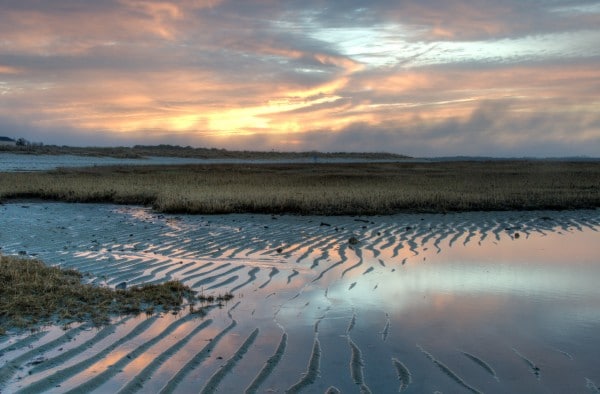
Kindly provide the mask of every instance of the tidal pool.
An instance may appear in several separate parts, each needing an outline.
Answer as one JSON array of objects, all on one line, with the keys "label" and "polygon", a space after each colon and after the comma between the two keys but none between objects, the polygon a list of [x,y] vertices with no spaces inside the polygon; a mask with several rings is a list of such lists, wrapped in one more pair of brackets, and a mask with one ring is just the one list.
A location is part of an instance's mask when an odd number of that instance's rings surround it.
[{"label": "tidal pool", "polygon": [[42,328],[41,332],[0,337],[0,392],[11,392],[328,392],[418,393],[507,392],[532,393],[599,392],[600,372],[597,361],[600,346],[600,210],[565,212],[502,212],[361,217],[326,217],[247,215],[202,216],[160,215],[145,208],[108,205],[22,202],[0,205],[0,251],[5,254],[25,253],[53,264],[89,272],[94,283],[111,286],[124,281],[132,285],[176,278],[207,294],[234,292],[234,300],[208,310],[205,316],[190,314],[188,308],[178,314],[115,318],[113,325],[99,329],[81,325]]}]

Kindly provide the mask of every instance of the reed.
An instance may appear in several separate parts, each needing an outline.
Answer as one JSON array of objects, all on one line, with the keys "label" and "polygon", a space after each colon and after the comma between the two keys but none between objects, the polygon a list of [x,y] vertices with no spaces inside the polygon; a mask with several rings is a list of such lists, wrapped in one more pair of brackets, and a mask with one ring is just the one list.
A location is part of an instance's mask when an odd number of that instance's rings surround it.
[{"label": "reed", "polygon": [[391,214],[401,212],[434,212],[496,210],[575,209],[595,208],[600,206],[600,162],[506,161],[487,162],[319,164],[139,166],[102,167],[57,170],[43,173],[0,173],[0,200],[30,198],[74,202],[97,202],[150,205],[159,212],[203,214],[238,213],[283,213],[333,215],[376,214]]}]

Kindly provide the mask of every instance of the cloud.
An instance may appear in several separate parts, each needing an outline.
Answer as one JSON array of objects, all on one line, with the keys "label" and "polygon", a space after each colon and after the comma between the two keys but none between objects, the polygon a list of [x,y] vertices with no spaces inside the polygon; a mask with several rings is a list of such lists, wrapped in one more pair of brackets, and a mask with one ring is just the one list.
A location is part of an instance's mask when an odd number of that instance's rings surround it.
[{"label": "cloud", "polygon": [[134,143],[183,141],[187,144],[257,148],[268,145],[280,149],[380,149],[412,154],[476,153],[477,149],[488,151],[499,145],[499,152],[555,152],[559,141],[573,151],[589,152],[597,143],[600,132],[597,122],[600,52],[598,48],[600,8],[595,1],[571,0],[525,3],[516,0],[471,2],[466,0],[396,2],[377,0],[368,3],[351,0],[343,2],[252,0],[196,0],[174,1],[102,0],[91,2],[60,0],[49,2],[29,0],[3,3],[0,20],[0,119],[34,139],[39,135],[47,143],[66,140],[78,145],[112,140]]},{"label": "cloud", "polygon": [[[431,0],[394,2],[387,0],[375,0],[366,5],[361,1],[334,2],[326,7],[319,7],[318,2],[308,2],[311,10],[318,10],[316,18],[321,25],[344,26],[352,25],[371,26],[375,23],[395,23],[408,28],[416,40],[479,40],[561,32],[588,29],[596,29],[600,20],[600,10],[595,0],[570,0],[525,2],[518,0],[486,0],[475,2],[468,0]],[[301,2],[305,8],[307,2]]]},{"label": "cloud", "polygon": [[[287,137],[296,141],[296,146],[306,150],[341,151],[339,150],[402,152],[410,155],[427,157],[453,155],[495,156],[500,157],[559,157],[585,155],[596,157],[600,147],[600,136],[596,131],[600,126],[600,114],[591,115],[584,119],[572,113],[552,113],[520,114],[514,111],[509,102],[485,102],[466,118],[450,118],[438,123],[418,122],[410,126],[384,123],[375,126],[358,122],[335,132],[327,130],[318,130]],[[276,148],[283,148],[288,144],[284,138]],[[564,129],[577,131],[565,136]]]}]

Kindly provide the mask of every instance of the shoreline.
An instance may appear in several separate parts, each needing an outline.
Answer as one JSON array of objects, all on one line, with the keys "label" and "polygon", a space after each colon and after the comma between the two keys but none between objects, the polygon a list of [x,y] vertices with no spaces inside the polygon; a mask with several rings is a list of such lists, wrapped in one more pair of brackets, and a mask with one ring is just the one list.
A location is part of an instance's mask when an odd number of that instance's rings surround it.
[{"label": "shoreline", "polygon": [[0,153],[10,153],[24,155],[46,155],[57,156],[70,155],[86,157],[96,157],[130,159],[143,159],[152,157],[215,159],[255,159],[259,160],[272,159],[270,160],[313,158],[329,159],[336,158],[385,160],[395,160],[410,159],[411,157],[405,155],[385,152],[351,152],[289,151],[246,151],[199,147],[168,145],[153,145],[149,146],[141,145],[130,147],[82,147],[47,145],[32,145],[28,146],[0,146]]},{"label": "shoreline", "polygon": [[22,205],[26,206],[36,204],[75,204],[98,205],[112,205],[127,208],[140,208],[149,209],[153,214],[202,216],[213,217],[224,215],[259,215],[270,216],[274,218],[281,217],[303,217],[328,218],[326,217],[338,218],[349,217],[361,222],[363,217],[366,223],[371,218],[378,218],[393,217],[399,215],[434,215],[475,214],[479,213],[484,214],[493,214],[549,212],[554,212],[558,213],[571,212],[596,211],[600,210],[600,206],[591,207],[569,208],[543,208],[545,207],[526,209],[511,208],[503,209],[487,209],[453,210],[438,211],[432,210],[404,210],[387,213],[322,213],[275,212],[266,211],[262,212],[249,211],[245,212],[223,212],[219,213],[213,212],[206,212],[164,211],[157,210],[150,204],[126,203],[118,203],[110,201],[68,201],[56,199],[46,199],[38,197],[18,197],[2,200],[0,200],[0,208],[4,205]]}]

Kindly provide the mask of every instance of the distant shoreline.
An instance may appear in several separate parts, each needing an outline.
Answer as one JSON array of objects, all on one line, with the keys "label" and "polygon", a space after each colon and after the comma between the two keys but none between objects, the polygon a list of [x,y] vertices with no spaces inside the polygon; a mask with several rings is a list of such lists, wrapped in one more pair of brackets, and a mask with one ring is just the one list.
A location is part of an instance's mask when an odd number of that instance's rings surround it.
[{"label": "distant shoreline", "polygon": [[61,168],[94,167],[119,166],[149,166],[172,165],[211,165],[234,164],[238,165],[249,164],[273,165],[282,164],[323,164],[376,163],[413,162],[426,162],[426,160],[410,159],[381,159],[333,157],[329,158],[317,157],[309,157],[266,159],[229,158],[205,158],[162,156],[154,156],[142,158],[119,158],[103,156],[82,156],[66,154],[62,155],[47,155],[43,154],[35,155],[20,154],[16,153],[0,152],[0,172],[28,172],[49,171]]},{"label": "distant shoreline", "polygon": [[395,160],[409,159],[409,156],[398,154],[382,152],[321,152],[315,151],[293,152],[269,151],[245,151],[210,148],[199,148],[170,145],[137,145],[133,147],[79,147],[48,145],[11,146],[0,145],[0,154],[4,152],[10,153],[36,155],[66,155],[136,159],[142,159],[150,157],[169,157],[211,159],[238,159],[273,160],[306,158],[327,159],[339,158],[354,159]]},{"label": "distant shoreline", "polygon": [[69,156],[141,160],[156,158],[182,158],[204,160],[215,160],[217,164],[229,162],[234,164],[236,160],[274,162],[301,162],[336,160],[382,162],[442,162],[525,161],[578,162],[593,162],[600,161],[600,157],[582,156],[557,156],[547,157],[525,156],[504,157],[486,156],[469,156],[465,155],[420,157],[384,152],[331,152],[309,151],[294,152],[276,151],[248,151],[230,150],[215,148],[205,148],[185,147],[173,145],[137,145],[133,147],[82,147],[47,145],[16,146],[0,145],[0,155],[7,154],[45,156]]}]

